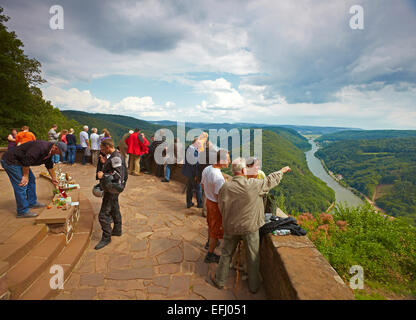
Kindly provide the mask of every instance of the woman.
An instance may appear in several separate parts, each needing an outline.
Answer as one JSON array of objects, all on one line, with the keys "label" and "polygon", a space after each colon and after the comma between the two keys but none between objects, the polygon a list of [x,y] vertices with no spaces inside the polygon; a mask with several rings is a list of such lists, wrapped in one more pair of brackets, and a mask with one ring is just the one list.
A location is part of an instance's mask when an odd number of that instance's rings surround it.
[{"label": "woman", "polygon": [[[63,131],[62,129],[61,136],[61,141],[66,144],[67,144],[67,142],[66,135],[68,134],[68,130],[64,129]],[[68,151],[64,153],[62,153],[62,162],[65,163],[68,158]]]},{"label": "woman", "polygon": [[106,139],[111,139],[111,137],[110,133],[107,129],[103,129],[102,134],[100,136],[100,142],[101,142]]},{"label": "woman", "polygon": [[12,148],[17,146],[16,139],[17,134],[17,130],[16,129],[12,129],[11,132],[8,137],[8,150],[12,149]]},{"label": "woman", "polygon": [[74,130],[72,127],[67,135],[66,133],[67,148],[68,156],[68,164],[73,165],[74,165],[75,160],[76,144],[76,137],[74,134]]}]

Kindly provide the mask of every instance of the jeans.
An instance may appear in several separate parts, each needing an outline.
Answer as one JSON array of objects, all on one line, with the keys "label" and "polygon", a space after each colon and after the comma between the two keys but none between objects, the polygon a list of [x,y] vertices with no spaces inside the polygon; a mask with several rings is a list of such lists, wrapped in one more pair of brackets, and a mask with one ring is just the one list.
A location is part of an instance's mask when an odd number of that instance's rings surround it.
[{"label": "jeans", "polygon": [[56,155],[52,155],[52,162],[55,163],[59,163],[60,159],[60,155],[58,154],[54,154]]},{"label": "jeans", "polygon": [[192,204],[193,192],[194,188],[196,191],[196,195],[198,208],[203,206],[202,201],[202,188],[200,183],[196,181],[194,177],[190,177],[192,178],[188,178],[186,192],[186,198],[187,206],[189,206]]},{"label": "jeans", "polygon": [[165,167],[165,179],[168,181],[170,181],[170,164],[166,164]]},{"label": "jeans", "polygon": [[228,276],[231,260],[239,241],[243,240],[246,253],[249,290],[254,293],[258,291],[261,285],[259,243],[259,232],[257,231],[244,235],[224,235],[224,241],[220,260],[216,271],[215,280],[218,285],[224,286]]},{"label": "jeans", "polygon": [[17,209],[17,214],[22,215],[28,212],[30,207],[34,206],[37,202],[35,177],[32,171],[29,168],[29,180],[27,186],[19,186],[23,175],[22,172],[22,167],[17,165],[9,165],[3,160],[1,160],[2,167],[4,168],[9,178],[13,188],[16,201]]},{"label": "jeans", "polygon": [[114,224],[114,230],[121,230],[122,220],[119,205],[118,199],[120,194],[112,194],[105,191],[103,198],[101,208],[98,217],[100,223],[102,228],[103,233],[102,238],[107,240],[111,239],[112,227],[111,229],[110,217],[112,217]]},{"label": "jeans", "polygon": [[69,145],[68,148],[68,163],[70,164],[74,164],[75,160],[75,158],[76,146],[74,145]]},{"label": "jeans", "polygon": [[62,162],[66,162],[67,150],[66,152],[62,152]]}]

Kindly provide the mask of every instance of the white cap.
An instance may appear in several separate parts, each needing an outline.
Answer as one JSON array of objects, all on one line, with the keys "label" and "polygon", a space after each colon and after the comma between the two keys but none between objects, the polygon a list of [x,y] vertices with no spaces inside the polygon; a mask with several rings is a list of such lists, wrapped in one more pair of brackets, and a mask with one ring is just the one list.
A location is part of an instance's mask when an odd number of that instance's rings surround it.
[{"label": "white cap", "polygon": [[133,130],[129,130],[129,133],[132,134],[135,132]]}]

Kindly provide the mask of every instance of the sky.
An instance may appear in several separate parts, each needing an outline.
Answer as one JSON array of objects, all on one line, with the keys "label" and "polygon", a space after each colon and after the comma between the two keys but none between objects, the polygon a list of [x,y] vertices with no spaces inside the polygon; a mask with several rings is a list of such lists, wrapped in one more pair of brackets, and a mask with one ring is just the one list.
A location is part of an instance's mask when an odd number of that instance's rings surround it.
[{"label": "sky", "polygon": [[[1,5],[11,20],[6,24],[24,43],[25,53],[41,62],[43,76],[48,82],[41,87],[44,97],[62,110],[75,110],[126,115],[145,120],[162,120],[228,123],[239,122],[350,127],[368,129],[416,129],[416,0],[352,0],[354,1],[288,0],[277,1],[215,0],[153,0],[149,1],[73,0],[3,0]],[[49,10],[54,4],[63,7],[63,29],[53,30],[49,25],[54,16]],[[350,12],[350,7],[360,5],[363,10],[363,29],[351,29],[350,20],[356,21],[356,11]]]}]

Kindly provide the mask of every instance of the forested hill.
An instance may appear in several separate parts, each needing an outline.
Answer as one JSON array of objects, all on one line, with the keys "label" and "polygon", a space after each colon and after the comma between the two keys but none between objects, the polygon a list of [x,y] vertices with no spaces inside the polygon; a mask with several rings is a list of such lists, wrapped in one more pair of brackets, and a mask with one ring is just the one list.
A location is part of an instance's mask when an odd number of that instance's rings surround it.
[{"label": "forested hill", "polygon": [[59,110],[55,108],[48,102],[43,99],[41,91],[38,86],[45,82],[41,77],[40,63],[36,60],[30,58],[24,54],[23,47],[23,43],[19,40],[14,32],[9,31],[5,25],[9,18],[3,14],[3,10],[0,6],[0,145],[7,145],[7,137],[12,128],[20,129],[24,125],[29,126],[31,131],[35,134],[38,139],[47,139],[47,133],[52,124],[57,124],[59,128],[73,128],[78,131],[80,130],[79,124],[75,121],[70,121],[61,114]]},{"label": "forested hill", "polygon": [[316,139],[316,141],[321,143],[324,142],[343,141],[346,140],[353,140],[364,139],[371,140],[376,139],[397,138],[416,137],[416,130],[350,130],[346,131],[342,131],[323,135]]},{"label": "forested hill", "polygon": [[354,140],[334,142],[320,150],[315,154],[325,161],[326,166],[336,174],[341,174],[346,183],[360,191],[371,199],[374,199],[377,205],[393,216],[402,217],[412,223],[416,223],[416,136],[406,138],[397,138],[370,140]]},{"label": "forested hill", "polygon": [[[282,135],[272,131],[266,130],[262,130],[262,170],[267,174],[279,170],[285,166],[291,166],[292,172],[285,174],[281,184],[271,191],[275,204],[288,213],[311,212],[324,212],[335,199],[334,191],[327,186],[324,182],[314,176],[308,169],[304,152],[298,148]],[[251,148],[253,153],[253,144],[251,141]]]},{"label": "forested hill", "polygon": [[160,125],[156,125],[143,120],[127,116],[96,113],[90,113],[79,111],[74,111],[61,111],[67,118],[75,120],[83,125],[88,125],[90,129],[96,127],[101,132],[105,128],[109,130],[115,143],[118,144],[124,134],[131,130],[138,128],[149,138],[158,130],[162,128],[166,128],[170,129],[176,134],[176,127],[165,127]]}]

